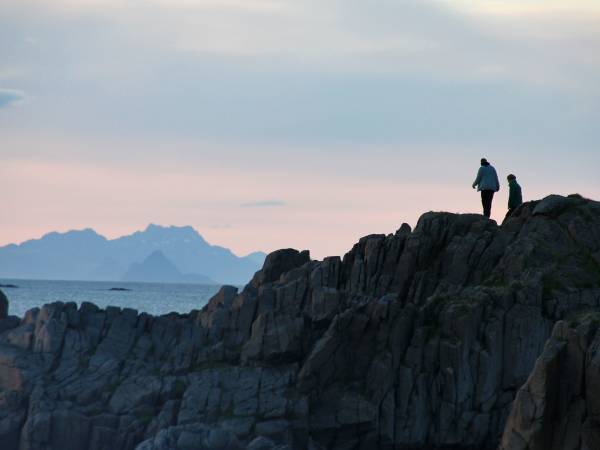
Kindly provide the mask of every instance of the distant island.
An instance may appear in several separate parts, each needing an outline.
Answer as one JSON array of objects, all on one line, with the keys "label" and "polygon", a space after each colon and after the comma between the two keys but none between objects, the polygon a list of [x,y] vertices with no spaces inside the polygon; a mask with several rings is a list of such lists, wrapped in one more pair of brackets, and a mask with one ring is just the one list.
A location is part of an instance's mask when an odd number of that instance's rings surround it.
[{"label": "distant island", "polygon": [[164,282],[175,283],[219,284],[217,282],[206,276],[194,273],[186,274],[181,273],[173,263],[166,257],[162,251],[156,250],[140,263],[134,262],[129,268],[122,278],[123,281],[140,282],[151,282],[159,279]]},{"label": "distant island", "polygon": [[131,281],[218,284],[243,284],[262,267],[266,254],[262,252],[255,252],[240,258],[227,248],[210,244],[191,226],[178,227],[172,226],[167,227],[151,224],[145,230],[115,239],[108,239],[91,229],[75,230],[64,233],[52,232],[39,239],[30,240],[18,245],[12,244],[0,248],[0,277],[8,279],[46,279],[108,281]]}]

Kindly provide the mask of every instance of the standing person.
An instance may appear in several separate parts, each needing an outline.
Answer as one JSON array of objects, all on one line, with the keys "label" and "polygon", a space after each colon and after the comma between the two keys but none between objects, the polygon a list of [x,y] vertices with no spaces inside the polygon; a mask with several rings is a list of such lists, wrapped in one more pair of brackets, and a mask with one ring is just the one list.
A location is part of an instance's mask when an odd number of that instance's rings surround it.
[{"label": "standing person", "polygon": [[506,217],[511,216],[515,209],[522,204],[522,191],[520,186],[518,183],[514,174],[509,174],[507,178],[509,189],[508,211]]},{"label": "standing person", "polygon": [[481,192],[481,197],[483,209],[483,215],[489,218],[491,214],[491,209],[493,197],[495,192],[499,191],[500,186],[497,174],[495,168],[483,157],[480,162],[481,166],[478,171],[477,176],[472,186],[474,188]]}]

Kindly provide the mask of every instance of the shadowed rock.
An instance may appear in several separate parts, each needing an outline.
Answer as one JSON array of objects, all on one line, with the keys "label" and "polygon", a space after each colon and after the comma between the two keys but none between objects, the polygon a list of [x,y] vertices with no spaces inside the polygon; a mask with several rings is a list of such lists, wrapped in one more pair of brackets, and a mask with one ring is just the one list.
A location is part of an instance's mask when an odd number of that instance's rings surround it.
[{"label": "shadowed rock", "polygon": [[590,450],[600,448],[600,329],[600,311],[588,312],[573,317],[570,321],[559,321],[555,326],[552,333],[526,382],[518,391],[510,413],[502,439],[500,450],[548,450],[581,449]]},{"label": "shadowed rock", "polygon": [[257,285],[273,282],[278,280],[282,274],[296,268],[301,266],[310,260],[310,255],[308,251],[304,251],[300,252],[294,249],[282,249],[269,254],[266,258],[262,270],[257,273],[252,282]]},{"label": "shadowed rock", "polygon": [[491,449],[596,449],[600,440],[600,384],[596,312],[600,309],[600,203],[582,198],[553,196],[524,204],[501,226],[479,215],[425,213],[413,231],[405,224],[394,234],[365,236],[346,255],[313,262],[308,253],[290,249],[273,252],[245,289],[224,286],[201,311],[155,317],[129,309],[111,307],[102,310],[91,304],[54,303],[27,312],[23,319],[0,318],[0,440],[3,450],[135,449],[151,450],[184,449]]}]

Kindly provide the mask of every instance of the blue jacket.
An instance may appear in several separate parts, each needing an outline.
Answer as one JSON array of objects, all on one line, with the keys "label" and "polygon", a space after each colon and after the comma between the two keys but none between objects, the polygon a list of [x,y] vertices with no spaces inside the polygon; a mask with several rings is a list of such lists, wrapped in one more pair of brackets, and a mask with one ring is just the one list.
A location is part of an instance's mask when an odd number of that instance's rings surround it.
[{"label": "blue jacket", "polygon": [[487,190],[491,190],[495,192],[499,191],[500,185],[496,171],[494,167],[490,165],[481,166],[478,171],[477,176],[473,184],[473,187],[477,186],[477,191]]}]

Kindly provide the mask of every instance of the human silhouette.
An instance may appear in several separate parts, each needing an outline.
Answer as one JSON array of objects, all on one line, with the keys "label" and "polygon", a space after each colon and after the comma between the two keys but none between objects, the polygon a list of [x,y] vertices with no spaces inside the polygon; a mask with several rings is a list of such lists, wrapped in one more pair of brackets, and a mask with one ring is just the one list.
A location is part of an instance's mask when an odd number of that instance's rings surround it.
[{"label": "human silhouette", "polygon": [[522,192],[521,187],[518,183],[514,174],[508,174],[507,178],[509,189],[508,211],[506,215],[506,218],[510,217],[516,208],[522,204]]},{"label": "human silhouette", "polygon": [[477,191],[481,192],[481,197],[483,209],[483,215],[489,218],[491,214],[491,209],[493,197],[495,192],[499,191],[500,186],[497,174],[495,168],[488,162],[486,158],[482,158],[480,162],[481,166],[478,171],[477,176],[472,186],[473,188],[477,188]]}]

